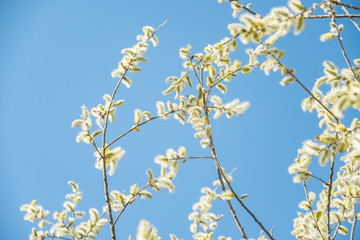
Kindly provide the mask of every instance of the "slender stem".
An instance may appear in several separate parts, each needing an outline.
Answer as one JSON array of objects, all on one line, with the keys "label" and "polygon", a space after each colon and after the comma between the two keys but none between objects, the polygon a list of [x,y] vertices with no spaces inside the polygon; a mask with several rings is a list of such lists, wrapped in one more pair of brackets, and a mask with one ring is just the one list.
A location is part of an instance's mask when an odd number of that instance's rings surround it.
[{"label": "slender stem", "polygon": [[234,195],[234,196],[240,204],[253,219],[267,235],[270,239],[274,240],[272,234],[270,234],[262,224],[252,212],[250,209],[246,207],[246,206],[243,202],[235,192],[230,183],[224,175],[223,173],[223,175],[225,180],[230,189]]},{"label": "slender stem", "polygon": [[[312,94],[310,90],[306,87],[305,86],[293,73],[288,73],[289,75],[293,77],[298,84],[316,101],[317,102],[335,119],[337,123],[339,122],[338,118],[318,99]],[[280,66],[285,67],[286,67],[285,65],[281,63],[279,59],[272,54],[270,55],[277,61]],[[260,42],[263,47],[267,49],[268,49],[264,43],[262,42]]]},{"label": "slender stem", "polygon": [[124,78],[128,68],[126,68],[125,72],[119,80],[114,90],[111,98],[110,103],[106,111],[105,122],[105,124],[102,137],[102,164],[103,180],[105,196],[106,201],[110,227],[112,240],[116,240],[115,228],[115,224],[113,222],[112,210],[111,208],[109,192],[108,187],[108,183],[106,169],[106,133],[108,125],[108,123],[109,111],[112,106],[112,103],[116,93],[120,84]]},{"label": "slender stem", "polygon": [[332,142],[334,143],[329,144],[321,149],[320,149],[319,153],[320,152],[330,147],[335,144],[336,144],[342,139],[343,139],[350,134],[359,129],[360,129],[360,125],[356,127],[349,131],[344,135],[336,139],[336,141]]},{"label": "slender stem", "polygon": [[331,204],[332,188],[333,182],[333,178],[335,162],[335,157],[332,157],[331,160],[331,165],[329,181],[328,194],[327,211],[327,224],[328,236],[328,240],[332,239],[331,238],[330,233],[331,233],[330,228],[330,213],[331,209],[330,208]]},{"label": "slender stem", "polygon": [[[109,223],[110,227],[112,240],[116,240],[115,228],[115,224],[113,222],[112,212],[108,187],[108,183],[106,169],[106,135],[108,124],[108,120],[109,116],[110,108],[113,107],[113,101],[120,84],[125,77],[126,74],[129,69],[130,65],[126,66],[125,71],[121,77],[118,81],[116,86],[114,90],[108,107],[106,110],[105,121],[102,138],[102,161],[103,179],[105,196],[108,212],[109,219]],[[156,32],[168,21],[166,19],[144,42],[143,40],[142,44],[145,44],[149,39],[153,37]]]},{"label": "slender stem", "polygon": [[329,0],[323,0],[322,2],[316,5],[304,10],[301,12],[291,16],[287,18],[286,19],[281,21],[281,22],[283,21],[287,21],[295,18],[299,16],[303,16],[305,18],[303,15],[306,13],[304,12],[312,11],[319,7],[319,6]]},{"label": "slender stem", "polygon": [[198,219],[197,224],[196,222],[196,227],[195,232],[193,236],[194,240],[196,240],[196,236],[198,232],[199,225],[201,217],[201,213],[200,212]]},{"label": "slender stem", "polygon": [[305,19],[319,19],[334,18],[332,17],[337,18],[351,18],[349,19],[356,18],[360,18],[360,14],[339,14],[334,16],[326,15],[315,15],[303,17]]},{"label": "slender stem", "polygon": [[[141,126],[147,123],[160,117],[160,115],[157,115],[157,116],[150,118],[149,119],[138,124],[132,127],[128,130],[116,138],[105,147],[105,149],[110,147],[113,144],[126,135],[133,131],[140,126]],[[171,114],[173,113],[179,110],[174,110],[170,111],[164,114],[167,115]]]},{"label": "slender stem", "polygon": [[359,79],[353,68],[349,60],[349,58],[348,58],[343,45],[341,35],[340,37],[340,32],[337,25],[336,19],[333,18],[333,22],[334,21],[336,25],[337,37],[339,41],[341,48],[342,53],[346,61],[354,76],[354,78],[358,80],[359,81],[360,81],[360,77]]},{"label": "slender stem", "polygon": [[[96,223],[92,224],[90,228],[87,232],[85,236],[84,240],[86,240],[86,238],[87,238],[89,233],[91,232],[94,227],[95,227]],[[99,216],[96,220],[97,223],[104,215],[107,211],[105,211],[100,215],[102,216]]]},{"label": "slender stem", "polygon": [[313,175],[309,173],[306,173],[304,174],[312,177],[320,181],[327,186],[329,186],[329,184],[322,179]]},{"label": "slender stem", "polygon": [[358,10],[360,11],[360,8],[355,6],[346,4],[336,1],[334,1],[332,0],[331,2],[337,5],[339,5],[349,8],[353,9]]},{"label": "slender stem", "polygon": [[136,197],[138,195],[144,190],[150,186],[150,183],[148,183],[148,184],[144,186],[134,195],[132,195],[131,199],[124,205],[121,211],[116,218],[114,222],[114,226],[122,214],[125,210],[127,206],[131,203],[132,203],[132,202]]},{"label": "slender stem", "polygon": [[305,183],[303,180],[303,185],[307,201],[308,201],[309,206],[312,216],[314,220],[316,229],[317,229],[322,239],[325,240],[325,239],[318,225],[318,222],[316,218],[315,219],[315,215],[311,206],[311,204],[308,194],[307,188]]},{"label": "slender stem", "polygon": [[[338,224],[335,230],[332,238],[331,239],[331,240],[335,240],[335,239],[337,235],[341,225],[341,221],[339,219]],[[343,217],[345,212],[345,208],[343,208],[342,215],[341,217]],[[331,233],[334,228],[335,227],[333,227],[330,232]]]},{"label": "slender stem", "polygon": [[[210,135],[210,146],[211,152],[213,156],[218,174],[218,177],[220,181],[223,192],[224,191],[226,190],[225,185],[223,181],[222,173],[221,167],[217,159],[217,157],[213,143],[212,135]],[[240,223],[235,211],[233,208],[231,203],[230,200],[227,200],[228,206],[231,213],[244,239],[248,239],[247,237],[244,229]],[[226,179],[225,176],[224,178]]]},{"label": "slender stem", "polygon": [[[217,159],[217,157],[216,153],[212,136],[212,134],[210,134],[210,146],[209,146],[215,163],[218,175],[219,180],[221,184],[222,190],[224,191],[226,190],[225,185],[223,181],[221,171],[221,167]],[[244,239],[248,239],[244,229],[240,223],[235,211],[233,208],[231,203],[230,200],[227,200],[228,206],[231,213],[235,221],[237,226],[239,229],[241,234]],[[207,106],[208,94],[203,94],[203,102],[205,115],[207,119],[209,119]],[[203,81],[201,81],[202,85],[201,86],[203,89]],[[194,71],[195,72],[196,72],[195,68]]]},{"label": "slender stem", "polygon": [[355,22],[353,18],[348,11],[343,5],[342,7],[343,11],[348,15],[349,15],[350,19],[357,29],[360,31],[360,27],[358,23]]},{"label": "slender stem", "polygon": [[357,220],[357,215],[356,206],[356,202],[355,202],[353,207],[354,209],[354,218],[351,230],[350,239],[350,240],[354,240],[355,229]]},{"label": "slender stem", "polygon": [[[245,6],[242,7],[242,8],[247,11],[253,15],[255,15],[257,14]],[[237,3],[237,0],[229,0],[230,4],[232,1],[236,1]]]},{"label": "slender stem", "polygon": [[91,135],[89,131],[88,132],[88,133],[91,139],[91,143],[94,147],[97,152],[98,152],[99,156],[103,159],[104,158],[102,154],[97,146],[95,141],[93,137]]}]

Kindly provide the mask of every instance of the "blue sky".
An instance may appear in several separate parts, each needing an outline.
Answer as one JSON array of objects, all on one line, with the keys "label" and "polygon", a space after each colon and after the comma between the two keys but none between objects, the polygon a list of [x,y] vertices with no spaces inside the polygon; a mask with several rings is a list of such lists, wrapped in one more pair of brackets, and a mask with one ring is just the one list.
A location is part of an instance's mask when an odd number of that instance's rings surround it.
[{"label": "blue sky", "polygon": [[[0,5],[0,101],[2,112],[0,122],[2,127],[0,140],[2,151],[0,174],[1,206],[2,211],[0,239],[27,239],[33,224],[23,221],[24,213],[19,211],[19,206],[36,198],[38,203],[50,211],[61,210],[65,195],[72,190],[66,184],[69,179],[79,183],[85,197],[79,208],[85,211],[90,207],[101,208],[104,204],[101,172],[94,168],[93,147],[75,141],[78,130],[70,127],[72,121],[79,117],[81,104],[91,107],[103,102],[102,97],[104,93],[111,93],[116,83],[109,75],[121,58],[121,49],[134,45],[143,25],[151,25],[155,27],[168,20],[167,24],[158,32],[160,43],[157,48],[150,48],[146,56],[149,62],[141,65],[142,72],[128,76],[133,80],[133,87],[129,89],[122,86],[118,93],[118,99],[125,99],[125,104],[117,112],[117,119],[110,127],[109,137],[116,137],[133,125],[133,110],[137,108],[155,113],[156,100],[169,101],[173,96],[162,96],[161,92],[167,88],[166,77],[181,74],[183,61],[178,57],[178,49],[190,43],[194,52],[200,52],[208,43],[214,43],[229,35],[226,25],[239,21],[231,17],[232,11],[228,4],[218,4],[216,0],[150,1],[119,1],[47,0],[39,1],[1,0]],[[273,73],[268,76],[256,69],[252,74],[238,77],[228,85],[229,93],[222,98],[227,101],[237,98],[251,102],[251,106],[244,116],[229,120],[223,117],[212,124],[219,161],[228,170],[239,168],[234,174],[234,187],[239,194],[247,193],[249,196],[245,202],[269,230],[274,225],[274,236],[279,239],[289,239],[298,204],[304,197],[302,186],[293,184],[287,169],[293,161],[302,142],[320,134],[316,114],[303,113],[300,107],[301,100],[308,95],[296,84],[285,87],[279,85],[280,73]],[[140,200],[128,209],[119,221],[117,227],[118,239],[126,239],[129,234],[135,234],[139,219],[147,219],[159,229],[160,235],[166,240],[170,232],[185,240],[190,238],[188,214],[192,211],[192,204],[198,201],[201,187],[208,186],[217,178],[213,162],[204,159],[191,161],[181,165],[179,174],[175,182],[177,189],[174,195],[165,190],[154,194],[152,200]],[[159,120],[149,123],[138,133],[132,133],[118,143],[127,151],[114,176],[110,177],[110,189],[127,190],[133,183],[146,184],[145,171],[150,168],[158,175],[160,169],[153,161],[154,156],[165,153],[167,149],[185,146],[191,156],[209,155],[208,151],[201,148],[197,139],[193,138],[194,131],[189,124],[182,126],[172,119],[167,121]],[[328,20],[313,20],[299,37],[290,34],[275,45],[286,52],[284,61],[288,66],[297,68],[296,74],[310,89],[316,78],[322,76],[322,60],[334,61],[339,67],[346,67],[337,41],[319,42],[319,36],[329,30]],[[217,202],[213,213],[226,213],[215,234],[241,238],[224,202]],[[345,25],[344,44],[350,59],[359,58],[360,36],[352,24],[338,20]],[[237,213],[249,236],[256,238],[261,231],[242,209],[234,203]],[[254,10],[264,15],[273,5],[273,1],[262,0],[254,3]],[[250,44],[239,48],[234,54],[240,61],[248,62],[244,49],[255,46]],[[319,171],[319,175],[326,176],[328,168],[318,168],[314,162],[312,169]],[[107,227],[101,231],[100,239],[109,238],[109,232]],[[319,189],[320,184],[314,181],[308,186],[315,191]],[[287,1],[277,1],[277,5],[284,5]]]}]

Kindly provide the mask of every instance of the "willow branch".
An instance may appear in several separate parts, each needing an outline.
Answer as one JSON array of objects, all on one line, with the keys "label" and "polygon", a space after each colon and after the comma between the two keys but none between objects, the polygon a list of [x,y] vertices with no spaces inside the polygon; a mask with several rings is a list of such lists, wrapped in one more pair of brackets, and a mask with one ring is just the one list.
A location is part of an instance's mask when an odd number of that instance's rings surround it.
[{"label": "willow branch", "polygon": [[[85,236],[84,240],[87,240],[85,239],[89,236],[88,235],[96,225],[96,223],[94,224],[93,224],[87,232]],[[96,222],[98,222],[104,215],[107,211],[105,211],[100,215],[102,216],[99,216],[96,220]]]},{"label": "willow branch", "polygon": [[287,21],[295,18],[299,16],[301,16],[305,18],[304,15],[306,12],[311,11],[311,12],[317,8],[322,4],[326,2],[327,1],[329,0],[323,0],[322,2],[309,8],[304,10],[301,12],[296,14],[289,17],[284,20],[282,20],[279,22],[286,21]]},{"label": "willow branch", "polygon": [[[224,191],[226,190],[225,185],[222,179],[221,168],[221,167],[217,159],[217,157],[216,153],[212,136],[212,134],[210,134],[210,146],[209,146],[215,163],[218,175],[219,180],[221,184],[222,190]],[[230,211],[241,234],[244,239],[248,239],[244,229],[241,224],[231,203],[230,200],[227,200],[227,203]],[[207,107],[207,103],[208,99],[207,100],[208,94],[203,94],[203,97],[204,111],[207,119],[209,119]],[[203,88],[203,84],[201,87]],[[201,81],[202,83],[204,82],[202,81]]]},{"label": "willow branch", "polygon": [[[256,13],[251,10],[247,7],[242,5],[242,9],[243,9],[252,14],[252,15],[256,15]],[[236,1],[237,3],[237,0],[229,0],[230,4],[232,1]]]},{"label": "willow branch", "polygon": [[[336,121],[338,123],[339,121],[337,117],[318,99],[312,94],[310,90],[306,87],[305,86],[293,73],[288,73],[288,75],[292,76],[295,80],[309,95],[325,109]],[[272,54],[271,55],[277,62],[280,66],[285,67],[286,67],[285,65],[281,63],[279,59]],[[262,42],[260,42],[262,46],[268,49],[264,43]]]},{"label": "willow branch", "polygon": [[332,0],[331,2],[337,5],[339,5],[349,8],[354,9],[360,11],[360,8],[355,6],[346,4],[336,1],[334,1]]},{"label": "willow branch", "polygon": [[320,181],[327,186],[329,186],[329,184],[322,179],[318,177],[316,177],[316,176],[306,172],[304,172],[304,174],[312,177]]},{"label": "willow branch", "polygon": [[[115,224],[113,222],[112,211],[110,203],[110,198],[108,189],[108,185],[106,169],[106,155],[106,133],[108,125],[108,120],[110,109],[112,106],[113,101],[120,84],[125,77],[125,76],[129,69],[130,65],[126,66],[125,71],[121,77],[118,81],[111,98],[110,103],[107,109],[106,108],[105,123],[102,138],[102,164],[104,189],[107,207],[108,209],[109,223],[111,231],[111,234],[112,240],[116,240],[115,228]],[[150,38],[154,36],[154,34],[168,21],[165,21],[144,41],[140,44],[145,44]]]},{"label": "willow branch", "polygon": [[[113,144],[119,140],[123,137],[136,129],[141,126],[151,121],[161,117],[162,116],[158,115],[157,116],[150,118],[147,120],[140,123],[136,125],[135,125],[125,132],[116,138],[105,147],[105,149],[110,147]],[[179,111],[179,109],[175,110],[173,110],[166,113],[163,115],[168,115],[173,113],[177,111]]]},{"label": "willow branch", "polygon": [[356,206],[356,202],[354,205],[354,219],[352,225],[350,237],[350,240],[354,240],[355,229],[357,220],[357,215]]},{"label": "willow branch", "polygon": [[336,18],[351,18],[349,19],[356,18],[360,18],[360,14],[338,14],[333,16],[327,15],[315,15],[303,17],[305,19],[319,19]]},{"label": "willow branch", "polygon": [[330,210],[331,204],[332,189],[333,185],[333,176],[334,172],[335,160],[336,156],[332,157],[331,158],[331,165],[329,181],[328,192],[327,200],[328,198],[327,207],[327,224],[328,236],[328,240],[332,240],[331,239],[330,232],[331,234],[330,227],[330,214],[331,208]]},{"label": "willow branch", "polygon": [[337,25],[336,19],[333,19],[334,23],[335,21],[336,27],[337,37],[339,41],[341,48],[341,49],[343,56],[345,59],[354,76],[354,78],[360,81],[360,80],[354,70],[349,60],[349,58],[348,58],[343,45],[341,35],[340,37],[340,32]]},{"label": "willow branch", "polygon": [[313,211],[312,206],[311,208],[311,203],[309,198],[307,188],[305,183],[303,180],[303,185],[307,201],[308,201],[309,207],[310,210],[313,218],[315,222],[315,226],[319,233],[322,239],[325,240],[325,239],[318,225],[318,222]]},{"label": "willow branch", "polygon": [[348,11],[343,5],[342,7],[343,11],[348,15],[350,16],[350,21],[352,21],[352,22],[359,31],[360,31],[360,27],[358,23],[355,22],[353,18]]},{"label": "willow branch", "polygon": [[238,196],[232,187],[230,183],[223,173],[222,174],[227,184],[234,195],[234,196],[240,204],[253,219],[260,227],[268,236],[270,239],[274,240],[273,235],[269,233],[263,225],[252,212],[250,209],[248,209],[241,199]]},{"label": "willow branch", "polygon": [[128,205],[133,202],[133,201],[136,197],[137,196],[144,190],[150,186],[150,183],[148,183],[148,184],[142,187],[135,195],[133,194],[131,198],[123,207],[123,208],[116,218],[114,222],[114,226],[122,214],[125,210]]}]

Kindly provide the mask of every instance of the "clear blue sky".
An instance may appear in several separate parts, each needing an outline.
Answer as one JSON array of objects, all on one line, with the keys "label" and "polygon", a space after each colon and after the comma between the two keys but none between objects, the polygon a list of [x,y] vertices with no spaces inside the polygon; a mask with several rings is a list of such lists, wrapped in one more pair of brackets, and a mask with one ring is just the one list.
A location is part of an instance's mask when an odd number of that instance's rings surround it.
[{"label": "clear blue sky", "polygon": [[[142,73],[130,75],[134,86],[128,90],[122,86],[117,99],[126,99],[125,104],[117,113],[117,121],[111,125],[110,136],[115,137],[133,125],[133,110],[138,108],[155,112],[155,101],[172,99],[173,95],[164,97],[160,94],[167,86],[164,80],[171,75],[179,75],[182,70],[182,61],[178,56],[178,50],[188,43],[194,47],[194,52],[200,52],[207,44],[216,42],[228,35],[227,24],[239,21],[232,18],[229,4],[219,5],[216,0],[150,1],[141,0],[135,1],[34,0],[30,1],[2,0],[0,4],[0,51],[1,157],[0,179],[1,201],[0,239],[27,239],[33,224],[23,221],[24,213],[19,211],[19,205],[37,199],[39,204],[50,211],[61,210],[64,197],[70,190],[66,183],[69,179],[79,183],[85,197],[79,207],[85,211],[90,207],[101,208],[104,204],[101,172],[94,168],[93,148],[83,143],[77,144],[75,140],[78,130],[70,127],[72,121],[79,117],[81,104],[92,107],[103,101],[103,94],[112,92],[115,82],[109,75],[121,58],[120,50],[136,43],[136,36],[144,25],[157,26],[167,19],[167,25],[158,32],[160,43],[157,48],[150,48],[146,56],[149,62],[141,65]],[[266,77],[263,72],[257,70],[252,74],[235,79],[228,85],[229,91],[224,100],[238,99],[251,101],[251,106],[244,116],[228,120],[224,117],[212,123],[215,142],[220,161],[227,170],[238,168],[234,175],[234,187],[239,194],[247,193],[249,197],[245,202],[269,230],[274,225],[274,236],[278,239],[289,239],[298,204],[305,197],[301,185],[295,185],[287,171],[303,141],[320,133],[316,114],[303,113],[299,103],[308,94],[295,84],[282,88],[278,83],[281,79],[279,72]],[[177,188],[175,194],[170,194],[165,190],[154,194],[152,200],[140,200],[128,209],[119,221],[117,227],[118,239],[126,239],[129,234],[135,234],[139,219],[147,219],[159,229],[160,234],[165,240],[171,232],[181,238],[190,239],[188,214],[192,211],[192,204],[200,199],[200,187],[209,186],[216,177],[214,163],[206,159],[190,161],[181,165],[179,175],[174,182]],[[198,140],[193,138],[194,131],[189,124],[182,126],[174,119],[166,121],[154,121],[143,127],[140,132],[131,134],[119,143],[127,152],[115,175],[110,178],[110,189],[127,190],[133,183],[146,184],[145,171],[150,167],[158,175],[159,167],[152,161],[155,155],[164,154],[168,148],[186,147],[190,156],[209,155],[208,151],[200,148]],[[316,78],[322,76],[322,60],[334,61],[339,67],[346,67],[337,41],[319,42],[319,36],[329,30],[328,20],[313,20],[302,35],[294,37],[292,33],[275,45],[286,52],[284,62],[297,70],[296,75],[310,88]],[[226,213],[215,234],[241,238],[224,202],[217,202],[213,213]],[[350,59],[359,58],[360,36],[353,25],[345,23],[344,42]],[[257,239],[260,230],[240,207],[235,203],[237,213],[249,236]],[[274,1],[255,1],[253,9],[263,15],[269,11]],[[244,63],[248,58],[243,51],[250,46],[242,46],[235,54]],[[108,226],[101,231],[99,240],[109,238]],[[317,191],[321,185],[314,181],[309,187]],[[319,169],[321,176],[326,176],[328,168]],[[287,1],[276,1],[276,5],[284,5]],[[318,169],[315,161],[311,169]]]}]

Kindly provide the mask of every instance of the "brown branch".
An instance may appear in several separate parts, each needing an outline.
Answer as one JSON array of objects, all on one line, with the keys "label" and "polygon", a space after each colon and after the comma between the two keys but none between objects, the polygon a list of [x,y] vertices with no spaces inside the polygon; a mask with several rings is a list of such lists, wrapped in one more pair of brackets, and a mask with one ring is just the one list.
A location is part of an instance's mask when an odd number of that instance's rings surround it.
[{"label": "brown branch", "polygon": [[[339,220],[338,219],[338,224],[335,230],[332,238],[331,239],[331,240],[335,240],[335,239],[337,235],[341,225],[341,221]],[[343,218],[345,212],[345,208],[343,208],[342,215]],[[330,233],[331,231],[332,233],[332,229],[333,230],[335,226],[331,229]]]},{"label": "brown branch", "polygon": [[[293,73],[288,73],[288,75],[292,76],[295,80],[310,96],[317,102],[335,119],[337,123],[339,122],[338,118],[318,99],[312,94],[310,90],[306,87],[305,86]],[[286,66],[280,62],[280,60],[272,54],[270,55],[277,61],[279,65],[286,68]],[[264,43],[262,42],[260,42],[262,46],[268,49]]]},{"label": "brown branch", "polygon": [[356,23],[348,11],[343,5],[342,7],[343,11],[348,15],[350,16],[350,19],[357,29],[360,31],[360,27],[358,23]]},{"label": "brown branch", "polygon": [[335,18],[351,18],[349,19],[356,18],[360,18],[360,14],[339,14],[334,16],[326,15],[315,15],[304,17],[302,18],[307,19],[318,19]]},{"label": "brown branch", "polygon": [[223,175],[225,180],[230,189],[234,195],[234,196],[240,204],[248,213],[253,219],[260,227],[268,236],[270,239],[274,240],[272,234],[270,234],[262,224],[251,211],[252,210],[248,209],[241,199],[238,196],[235,192],[230,183],[224,175],[223,173]]},{"label": "brown branch", "polygon": [[330,214],[331,208],[330,210],[331,202],[332,191],[333,183],[333,176],[334,172],[335,160],[336,156],[332,157],[331,158],[331,165],[329,181],[328,192],[327,200],[328,198],[327,209],[327,224],[328,236],[328,240],[331,240],[330,221]]},{"label": "brown branch", "polygon": [[[96,223],[94,224],[90,227],[89,232],[88,230],[85,236],[84,240],[86,240],[86,238],[87,238],[89,233],[91,232],[94,227],[95,227]],[[104,215],[107,211],[104,211],[99,218],[96,219],[96,222],[98,222]]]},{"label": "brown branch", "polygon": [[306,13],[304,12],[311,11],[312,11],[319,7],[319,6],[327,1],[328,0],[323,0],[321,3],[317,4],[317,7],[316,5],[304,10],[301,12],[287,18],[279,22],[286,21],[290,20],[299,16],[301,16],[305,18],[303,15]]},{"label": "brown branch", "polygon": [[150,183],[149,183],[143,187],[134,195],[133,194],[131,198],[123,207],[123,208],[116,218],[114,222],[114,226],[115,225],[119,218],[125,210],[128,205],[133,202],[133,201],[136,197],[138,195],[142,192],[141,191],[145,190],[146,188],[150,186]]},{"label": "brown branch", "polygon": [[[149,119],[138,124],[132,127],[128,130],[116,138],[105,147],[105,149],[110,147],[113,144],[126,135],[133,131],[140,126],[141,126],[145,124],[150,121],[154,120],[160,117],[160,115],[157,115],[157,116],[150,118]],[[179,109],[177,110],[173,110],[166,113],[163,115],[168,115],[173,113],[177,111],[179,111]]]},{"label": "brown branch", "polygon": [[[108,125],[108,120],[110,108],[112,107],[114,98],[121,82],[124,79],[127,72],[129,69],[130,65],[126,66],[125,71],[122,75],[120,79],[119,79],[115,88],[112,95],[109,106],[106,110],[105,123],[103,131],[102,140],[102,157],[103,177],[104,189],[107,207],[108,209],[109,222],[111,233],[112,240],[116,240],[115,228],[115,224],[113,222],[112,211],[110,203],[110,198],[108,189],[108,185],[106,169],[106,152],[106,133]],[[165,21],[144,41],[140,44],[145,44],[167,21]]]},{"label": "brown branch", "polygon": [[360,11],[360,8],[355,6],[346,4],[336,1],[331,0],[331,2],[337,5],[339,5],[349,8],[354,9]]},{"label": "brown branch", "polygon": [[358,80],[359,81],[360,81],[360,77],[359,79],[353,68],[348,58],[346,53],[342,42],[342,38],[341,38],[339,29],[337,25],[336,19],[333,18],[333,20],[336,25],[337,38],[338,38],[341,48],[341,49],[343,56],[345,59],[354,76],[354,78]]},{"label": "brown branch", "polygon": [[354,205],[354,218],[351,230],[350,239],[350,240],[354,240],[355,229],[357,220],[357,215],[356,206],[356,202]]},{"label": "brown branch", "polygon": [[[223,179],[224,178],[227,184],[237,200],[238,200],[242,207],[251,215],[254,220],[260,227],[268,236],[271,240],[274,240],[273,236],[269,233],[266,229],[256,217],[245,205],[240,199],[237,195],[233,188],[232,188],[230,183],[225,176],[218,161],[214,144],[212,134],[209,135],[210,143],[209,147],[211,151],[217,171],[219,180],[221,184],[222,190],[225,191],[226,189]],[[231,204],[230,200],[227,200],[228,206],[231,213],[244,239],[248,239],[245,232],[237,217],[236,213]],[[206,118],[209,119],[207,107],[208,98],[208,94],[204,94],[203,98],[204,110]],[[237,37],[237,35],[233,37],[233,38]],[[228,42],[232,39],[230,39],[226,42]]]},{"label": "brown branch", "polygon": [[315,223],[316,228],[318,231],[322,239],[325,240],[325,239],[318,225],[318,221],[317,220],[315,217],[315,215],[311,206],[311,203],[309,199],[307,188],[305,183],[303,180],[303,185],[307,201],[308,201],[310,210]]},{"label": "brown branch", "polygon": [[[242,5],[242,9],[246,10],[247,11],[253,15],[255,15],[257,14],[245,6]],[[229,0],[230,4],[232,1],[236,1],[237,3],[237,0]]]},{"label": "brown branch", "polygon": [[[222,179],[221,167],[217,159],[217,157],[213,141],[212,134],[210,134],[210,146],[209,146],[215,163],[218,175],[219,180],[221,184],[222,190],[224,191],[226,190],[225,185]],[[227,200],[227,203],[230,211],[238,228],[239,229],[241,234],[244,239],[248,239],[244,229],[241,224],[231,203],[230,200]],[[208,94],[204,94],[203,97],[203,102],[205,115],[207,119],[209,119],[208,112],[207,108]],[[203,83],[201,87],[203,88]],[[202,81],[201,81],[202,83],[204,82]],[[194,71],[195,73],[195,68]]]},{"label": "brown branch", "polygon": [[329,184],[322,179],[311,174],[306,172],[304,172],[304,174],[312,177],[320,181],[327,186],[329,186]]}]

